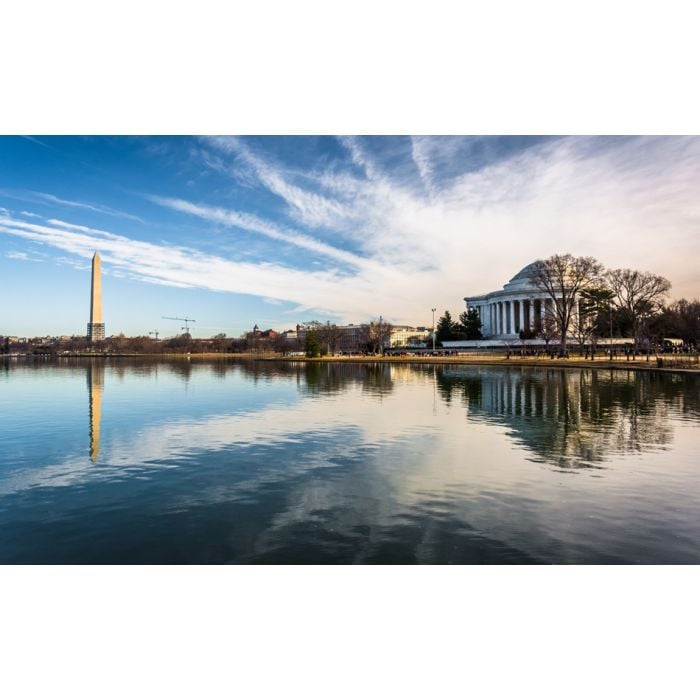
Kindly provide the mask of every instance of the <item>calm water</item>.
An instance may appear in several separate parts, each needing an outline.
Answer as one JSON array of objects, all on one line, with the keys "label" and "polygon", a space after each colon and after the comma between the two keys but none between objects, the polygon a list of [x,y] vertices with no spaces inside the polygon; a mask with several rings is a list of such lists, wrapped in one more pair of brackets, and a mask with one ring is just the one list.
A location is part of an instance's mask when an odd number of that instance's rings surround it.
[{"label": "calm water", "polygon": [[700,563],[700,377],[603,371],[440,366],[257,364],[186,362],[0,362],[0,563],[354,563]]}]

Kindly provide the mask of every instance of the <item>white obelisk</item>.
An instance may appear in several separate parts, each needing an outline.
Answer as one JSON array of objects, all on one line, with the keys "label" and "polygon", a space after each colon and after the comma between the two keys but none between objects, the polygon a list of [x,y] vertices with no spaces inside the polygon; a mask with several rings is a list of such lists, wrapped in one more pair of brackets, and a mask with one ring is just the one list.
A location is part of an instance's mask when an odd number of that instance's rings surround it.
[{"label": "white obelisk", "polygon": [[91,297],[90,316],[90,321],[88,324],[88,340],[92,342],[104,340],[105,336],[105,327],[102,315],[102,298],[101,275],[101,259],[99,253],[95,251],[92,261]]}]

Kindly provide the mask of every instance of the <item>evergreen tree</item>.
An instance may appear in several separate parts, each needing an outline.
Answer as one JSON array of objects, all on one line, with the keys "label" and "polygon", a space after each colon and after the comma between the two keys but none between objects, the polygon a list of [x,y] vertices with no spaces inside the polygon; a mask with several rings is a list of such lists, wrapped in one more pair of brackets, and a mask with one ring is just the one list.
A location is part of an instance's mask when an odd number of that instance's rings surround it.
[{"label": "evergreen tree", "polygon": [[482,323],[476,308],[472,308],[461,313],[459,318],[460,324],[459,332],[463,339],[470,340],[478,340],[483,338],[481,330]]},{"label": "evergreen tree", "polygon": [[447,341],[457,339],[459,330],[458,323],[454,322],[449,311],[447,309],[441,318],[440,318],[436,327],[436,340],[439,342]]},{"label": "evergreen tree", "polygon": [[306,356],[311,358],[316,357],[320,357],[322,354],[322,343],[318,332],[314,329],[307,330],[305,341],[305,352]]}]

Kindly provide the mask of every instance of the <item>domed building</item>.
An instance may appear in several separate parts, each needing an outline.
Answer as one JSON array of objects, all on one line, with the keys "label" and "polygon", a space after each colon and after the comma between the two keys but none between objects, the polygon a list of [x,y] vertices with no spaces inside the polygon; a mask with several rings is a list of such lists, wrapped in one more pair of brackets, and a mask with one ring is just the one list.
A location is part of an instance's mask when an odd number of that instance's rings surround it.
[{"label": "domed building", "polygon": [[541,330],[543,318],[553,317],[553,303],[551,298],[535,285],[533,278],[535,264],[534,262],[526,266],[507,282],[502,289],[486,294],[463,298],[468,309],[476,308],[482,322],[482,333],[485,338],[508,340],[518,338],[522,330],[529,334],[536,334]]}]

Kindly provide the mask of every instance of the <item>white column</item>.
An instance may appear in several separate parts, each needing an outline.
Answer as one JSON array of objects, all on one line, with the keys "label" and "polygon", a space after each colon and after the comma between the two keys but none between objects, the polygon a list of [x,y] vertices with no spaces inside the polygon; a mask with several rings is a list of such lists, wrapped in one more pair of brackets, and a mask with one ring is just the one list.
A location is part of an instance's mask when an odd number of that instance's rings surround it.
[{"label": "white column", "polygon": [[519,325],[521,330],[525,329],[525,299],[520,299],[519,303],[520,321]]},{"label": "white column", "polygon": [[534,304],[535,300],[530,298],[529,305],[529,325],[530,331],[533,331],[535,326],[535,309]]},{"label": "white column", "polygon": [[511,334],[516,334],[515,327],[515,307],[514,302],[512,299],[510,303],[511,330]]}]

